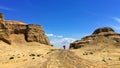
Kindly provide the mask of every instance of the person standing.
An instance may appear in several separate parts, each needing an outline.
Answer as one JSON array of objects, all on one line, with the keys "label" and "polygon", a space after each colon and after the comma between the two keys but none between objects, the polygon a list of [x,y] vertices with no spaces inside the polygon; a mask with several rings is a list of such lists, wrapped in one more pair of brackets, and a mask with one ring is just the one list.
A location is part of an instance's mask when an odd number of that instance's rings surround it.
[{"label": "person standing", "polygon": [[66,46],[64,44],[63,47],[64,51],[66,48]]}]

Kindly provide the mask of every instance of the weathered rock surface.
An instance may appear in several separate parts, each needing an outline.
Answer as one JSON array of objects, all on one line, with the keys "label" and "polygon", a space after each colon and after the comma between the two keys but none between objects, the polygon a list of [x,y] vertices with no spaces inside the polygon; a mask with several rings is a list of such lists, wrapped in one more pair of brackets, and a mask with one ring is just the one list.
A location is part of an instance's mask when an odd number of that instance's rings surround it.
[{"label": "weathered rock surface", "polygon": [[[108,40],[112,40],[112,41],[114,44],[117,44],[120,43],[120,34],[117,33],[111,28],[110,27],[103,27],[103,28],[99,28],[94,31],[93,34],[89,36],[87,36],[81,39],[81,40],[77,40],[70,44],[70,47],[69,47],[70,49],[73,48],[74,49],[80,48],[88,44],[93,43],[95,42],[95,40],[99,39],[99,41],[95,43],[100,43],[100,41],[102,42],[104,41],[108,43],[111,43],[111,41]],[[104,39],[103,39],[104,38]],[[100,40],[101,39],[101,40]]]},{"label": "weathered rock surface", "polygon": [[38,25],[30,24],[31,25],[27,25],[26,34],[25,32],[25,37],[26,41],[31,42],[41,42],[39,43],[50,45],[50,44],[49,40],[45,34],[44,30],[43,30],[42,26]]},{"label": "weathered rock surface", "polygon": [[112,28],[108,27],[102,27],[104,28],[99,28],[94,31],[93,34],[106,34],[104,33],[109,34],[116,34],[114,30]]},{"label": "weathered rock surface", "polygon": [[4,21],[4,16],[1,12],[0,15],[0,21]]},{"label": "weathered rock surface", "polygon": [[0,40],[1,40],[9,44],[11,44],[11,42],[9,38],[9,34],[10,35],[9,31],[5,25],[4,26],[4,21],[0,21]]},{"label": "weathered rock surface", "polygon": [[10,39],[9,41],[9,36],[12,34],[23,34],[24,36],[24,40],[25,38],[26,42],[38,42],[44,44],[50,45],[50,42],[48,38],[45,34],[44,30],[43,30],[42,26],[38,25],[33,25],[35,24],[31,25],[27,25],[26,23],[17,21],[9,20],[4,20],[4,18],[3,14],[0,13],[0,40],[1,40],[9,44],[11,44]]},{"label": "weathered rock surface", "polygon": [[26,29],[26,25],[28,25],[26,23],[17,21],[9,20],[5,20],[5,25],[9,30],[11,34],[24,34]]}]

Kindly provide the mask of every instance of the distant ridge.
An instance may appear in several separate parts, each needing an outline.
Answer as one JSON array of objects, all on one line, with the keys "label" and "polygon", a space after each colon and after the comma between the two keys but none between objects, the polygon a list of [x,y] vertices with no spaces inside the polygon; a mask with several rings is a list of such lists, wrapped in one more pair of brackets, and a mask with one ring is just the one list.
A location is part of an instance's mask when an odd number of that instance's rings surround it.
[{"label": "distant ridge", "polygon": [[[94,43],[94,45],[98,44],[99,43],[103,43],[108,42],[106,44],[112,43],[110,44],[113,45],[119,45],[120,47],[120,34],[116,33],[111,27],[101,27],[103,28],[99,28],[94,31],[93,34],[85,37],[80,40],[77,40],[70,44],[70,49],[75,49],[80,48],[86,45],[88,45]],[[97,40],[97,41],[96,42],[96,40]],[[99,40],[99,41],[98,42],[98,40]]]}]

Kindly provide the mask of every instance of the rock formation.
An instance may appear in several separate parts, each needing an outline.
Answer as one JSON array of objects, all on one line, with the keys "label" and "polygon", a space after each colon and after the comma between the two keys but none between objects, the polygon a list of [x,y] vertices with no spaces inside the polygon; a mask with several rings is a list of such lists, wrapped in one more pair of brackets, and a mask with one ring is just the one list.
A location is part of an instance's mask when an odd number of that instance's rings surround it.
[{"label": "rock formation", "polygon": [[3,14],[0,13],[0,40],[1,40],[9,44],[13,43],[9,40],[9,36],[12,34],[23,34],[24,36],[24,40],[25,38],[26,42],[38,42],[43,44],[50,45],[50,42],[48,38],[45,34],[44,30],[43,30],[42,26],[33,24],[31,25],[27,24],[29,25],[25,24],[27,23],[21,22],[10,20],[4,20],[4,18]]},{"label": "rock formation", "polygon": [[72,43],[71,43],[69,48],[71,49],[71,48],[75,49],[80,48],[88,44],[93,43],[97,40],[100,39],[98,40],[100,41],[96,43],[100,43],[100,42],[103,43],[103,41],[110,43],[112,43],[108,40],[112,40],[113,43],[116,44],[120,43],[120,34],[116,33],[112,28],[108,27],[102,27],[104,28],[99,28],[94,31],[92,35],[88,36],[85,37],[80,40],[77,40]]},{"label": "rock formation", "polygon": [[112,28],[108,27],[102,27],[104,28],[99,28],[94,31],[93,34],[97,34],[101,35],[104,34],[102,35],[107,34],[116,34],[114,30]]},{"label": "rock formation", "polygon": [[27,25],[26,33],[25,34],[25,38],[27,42],[41,42],[39,43],[50,45],[50,43],[46,35],[45,34],[44,30],[43,30],[42,26],[38,25],[30,24],[31,25]]},{"label": "rock formation", "polygon": [[24,34],[26,29],[26,26],[27,24],[23,22],[15,21],[9,20],[5,20],[5,25],[9,30],[11,34]]},{"label": "rock formation", "polygon": [[0,21],[4,21],[4,16],[1,12],[0,15]]},{"label": "rock formation", "polygon": [[11,42],[9,38],[9,34],[10,35],[9,31],[5,25],[4,26],[4,21],[0,21],[0,40],[1,40],[9,44],[11,44]]}]

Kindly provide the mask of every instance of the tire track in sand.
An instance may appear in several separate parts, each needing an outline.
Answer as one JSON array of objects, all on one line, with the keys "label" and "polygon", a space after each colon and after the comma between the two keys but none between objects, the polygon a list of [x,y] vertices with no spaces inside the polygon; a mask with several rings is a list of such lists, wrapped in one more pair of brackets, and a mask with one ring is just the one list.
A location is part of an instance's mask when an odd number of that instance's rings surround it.
[{"label": "tire track in sand", "polygon": [[87,60],[81,58],[76,55],[72,52],[67,50],[59,50],[61,51],[57,51],[49,55],[49,56],[45,62],[40,65],[40,68],[106,68],[106,67],[100,64],[91,62]]}]

